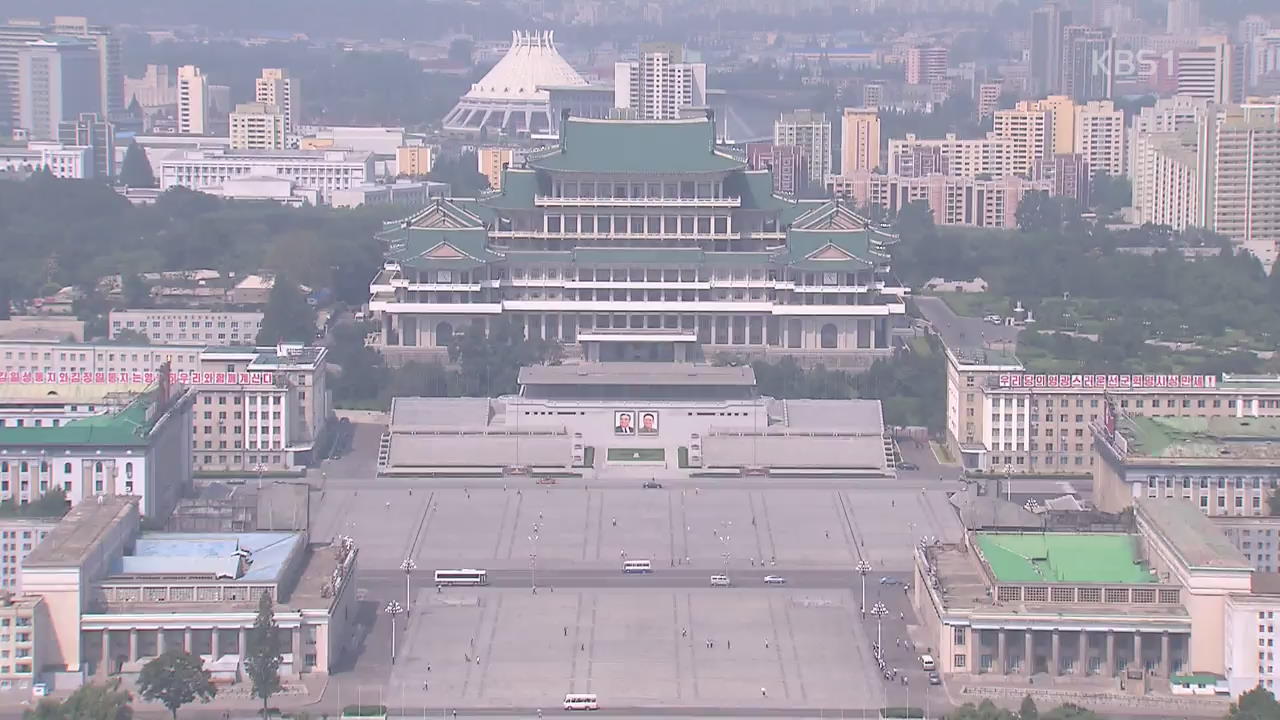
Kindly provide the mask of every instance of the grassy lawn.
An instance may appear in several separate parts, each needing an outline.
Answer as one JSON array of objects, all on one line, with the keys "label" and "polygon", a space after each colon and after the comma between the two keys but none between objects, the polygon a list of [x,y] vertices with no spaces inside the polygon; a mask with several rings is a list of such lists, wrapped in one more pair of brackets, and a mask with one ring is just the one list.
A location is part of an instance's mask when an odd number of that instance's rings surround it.
[{"label": "grassy lawn", "polygon": [[1008,314],[1011,306],[1008,297],[987,293],[937,293],[938,297],[942,299],[957,315],[972,317],[982,317],[988,314],[998,314],[1003,316]]},{"label": "grassy lawn", "polygon": [[661,462],[665,460],[665,450],[660,448],[608,448],[607,453],[607,461],[612,462]]}]

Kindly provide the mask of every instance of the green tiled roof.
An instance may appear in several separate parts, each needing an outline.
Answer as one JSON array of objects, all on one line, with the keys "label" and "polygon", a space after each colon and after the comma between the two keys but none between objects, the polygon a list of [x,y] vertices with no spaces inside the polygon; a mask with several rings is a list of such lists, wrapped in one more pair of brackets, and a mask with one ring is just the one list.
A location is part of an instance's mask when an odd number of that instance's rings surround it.
[{"label": "green tiled roof", "polygon": [[[400,237],[395,237],[390,233],[384,234],[389,243],[386,258],[410,267],[463,270],[475,268],[502,257],[487,248],[487,230],[481,227],[477,228],[439,229],[407,228],[400,232]],[[431,257],[432,251],[449,253],[448,248],[452,248],[462,255],[458,257]]]},{"label": "green tiled roof", "polygon": [[0,446],[75,445],[146,446],[149,429],[146,417],[151,395],[142,395],[128,406],[115,414],[103,414],[71,421],[56,427],[0,427]]},{"label": "green tiled roof", "polygon": [[704,253],[701,249],[695,248],[578,248],[573,251],[574,262],[593,265],[600,264],[695,264],[703,262]]},{"label": "green tiled roof", "polygon": [[491,208],[506,209],[534,209],[534,198],[539,192],[539,178],[536,171],[524,169],[508,169],[503,174],[502,190],[495,194],[483,198],[481,202]]},{"label": "green tiled roof", "polygon": [[[868,234],[864,232],[838,231],[806,231],[793,228],[787,231],[787,251],[778,256],[777,262],[798,269],[816,271],[854,271],[874,266],[876,262],[871,257],[871,248]],[[828,246],[833,246],[848,256],[843,259],[816,259],[812,256],[823,253]]]},{"label": "green tiled roof", "polygon": [[1043,582],[1139,584],[1156,582],[1152,572],[1139,562],[1136,535],[1108,533],[979,533],[977,539],[985,560],[998,582],[1031,583]]},{"label": "green tiled roof", "polygon": [[561,130],[561,143],[559,147],[531,156],[528,161],[531,166],[552,171],[632,174],[637,173],[667,174],[672,173],[725,172],[745,168],[745,163],[715,150],[715,127],[708,118],[660,121],[608,120],[569,118]]},{"label": "green tiled roof", "polygon": [[797,204],[773,195],[773,175],[768,171],[760,171],[746,171],[729,175],[726,179],[724,191],[731,196],[739,196],[743,199],[741,208],[773,211],[793,208]]}]

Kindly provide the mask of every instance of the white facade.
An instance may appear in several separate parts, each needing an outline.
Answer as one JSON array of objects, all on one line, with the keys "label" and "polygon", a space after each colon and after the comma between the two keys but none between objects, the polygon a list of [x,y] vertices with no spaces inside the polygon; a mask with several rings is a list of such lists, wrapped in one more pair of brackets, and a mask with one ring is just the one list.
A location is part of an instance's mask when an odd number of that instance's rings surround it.
[{"label": "white facade", "polygon": [[640,59],[615,63],[614,75],[615,107],[634,110],[640,119],[674,119],[679,117],[682,110],[689,107],[698,107],[706,105],[706,64],[683,62],[683,51],[679,46],[658,45],[642,47]]},{"label": "white facade", "polygon": [[1259,686],[1273,692],[1280,683],[1280,663],[1276,659],[1276,643],[1280,638],[1277,633],[1280,617],[1280,594],[1231,595],[1227,601],[1224,633],[1225,645],[1224,650],[1229,686],[1233,697]]},{"label": "white facade", "polygon": [[914,177],[863,172],[849,175],[833,176],[828,179],[828,185],[836,196],[852,199],[859,204],[877,205],[889,212],[897,212],[911,202],[927,203],[936,225],[1001,228],[1017,228],[1016,213],[1022,199],[1031,191],[1052,192],[1054,187],[1051,180],[1030,181],[1012,175],[986,180],[937,174]]},{"label": "white facade", "polygon": [[56,519],[46,518],[27,518],[11,517],[0,519],[0,591],[15,593],[21,592],[21,564],[26,555],[46,536],[56,523]]},{"label": "white facade", "polygon": [[[1187,145],[1188,135],[1176,133],[1151,133],[1142,136],[1139,149],[1141,153],[1136,158],[1140,165],[1135,171],[1135,206],[1138,210],[1140,222],[1167,226],[1176,231],[1182,231],[1197,224],[1198,210],[1196,155]],[[1140,179],[1141,195],[1137,193]]]},{"label": "white facade", "polygon": [[252,345],[261,327],[263,312],[243,311],[210,311],[191,309],[129,309],[125,310],[114,310],[109,313],[109,337],[116,338],[123,330],[132,330],[146,335],[152,344],[159,345],[175,344],[180,345],[199,343],[206,345]]},{"label": "white facade", "polygon": [[178,113],[178,134],[202,135],[208,131],[208,110],[210,103],[208,80],[198,67],[188,65],[179,67],[177,79]]},{"label": "white facade", "polygon": [[373,157],[372,153],[335,150],[259,151],[233,151],[203,150],[183,152],[180,157],[172,157],[161,161],[159,177],[161,191],[180,186],[202,191],[212,191],[230,180],[247,176],[285,178],[300,188],[316,190],[325,202],[332,191],[353,187],[374,180]]},{"label": "white facade", "polygon": [[831,172],[832,154],[831,124],[824,113],[818,113],[808,110],[798,110],[792,113],[784,113],[774,125],[774,145],[795,145],[802,149],[809,160],[809,176],[810,182],[821,184]]},{"label": "white facade", "polygon": [[30,138],[36,140],[57,140],[59,123],[77,118],[80,113],[99,112],[101,108],[101,93],[98,50],[87,42],[63,38],[30,42],[18,55],[19,116],[22,127],[28,130]]},{"label": "white facade", "polygon": [[908,84],[927,84],[940,81],[945,79],[948,65],[948,48],[941,46],[932,46],[928,47],[915,47],[908,49],[906,58],[905,79]]},{"label": "white facade", "polygon": [[1229,237],[1255,254],[1269,267],[1276,258],[1276,248],[1280,240],[1280,202],[1276,201],[1276,188],[1280,187],[1280,102],[1268,104],[1232,106],[1220,110],[1201,124],[1197,139],[1198,204],[1199,218],[1197,224]]},{"label": "white facade", "polygon": [[28,149],[39,152],[39,166],[47,168],[56,177],[67,179],[85,179],[94,177],[94,167],[93,148],[89,146],[68,146],[53,142],[34,142],[28,144]]},{"label": "white facade", "polygon": [[1126,166],[1125,137],[1125,121],[1123,111],[1116,108],[1111,101],[1094,101],[1075,107],[1075,137],[1074,152],[1083,156],[1088,163],[1092,173],[1104,172],[1114,177],[1124,177]]},{"label": "white facade", "polygon": [[889,139],[886,167],[891,172],[896,170],[906,173],[907,169],[904,163],[919,150],[936,149],[947,164],[949,175],[962,178],[974,178],[979,175],[998,177],[1010,174],[1015,146],[1012,139],[995,137],[989,134],[987,138],[977,139],[958,139],[955,134],[947,134],[944,139],[918,139],[914,134],[908,134],[902,139]]},{"label": "white facade", "polygon": [[229,117],[230,137],[230,147],[234,150],[283,150],[286,146],[287,129],[288,125],[287,117],[276,104],[254,103],[239,104]]},{"label": "white facade", "polygon": [[1143,108],[1133,118],[1128,135],[1129,155],[1127,170],[1131,182],[1133,207],[1141,214],[1152,204],[1152,191],[1148,184],[1151,171],[1149,164],[1151,136],[1158,133],[1173,133],[1195,128],[1201,116],[1207,112],[1208,104],[1206,100],[1179,95],[1159,99],[1154,106]]},{"label": "white facade", "polygon": [[287,70],[275,68],[265,68],[255,82],[255,98],[257,103],[276,106],[283,115],[284,134],[293,133],[299,124],[301,104],[300,90],[298,78],[289,76]]},{"label": "white facade", "polygon": [[1206,99],[1216,103],[1239,102],[1243,97],[1243,79],[1235,57],[1235,46],[1223,36],[1214,36],[1202,39],[1199,47],[1178,52],[1176,58],[1177,94]]}]

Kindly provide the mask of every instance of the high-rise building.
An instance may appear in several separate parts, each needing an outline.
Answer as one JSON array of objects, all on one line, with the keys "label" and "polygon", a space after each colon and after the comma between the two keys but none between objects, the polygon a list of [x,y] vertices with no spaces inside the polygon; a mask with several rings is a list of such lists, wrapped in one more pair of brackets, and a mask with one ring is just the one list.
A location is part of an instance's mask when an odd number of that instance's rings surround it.
[{"label": "high-rise building", "polygon": [[411,145],[396,148],[397,175],[416,177],[424,176],[430,173],[434,165],[436,148],[429,145]]},{"label": "high-rise building", "polygon": [[1111,101],[1094,101],[1075,107],[1074,128],[1075,137],[1074,152],[1085,160],[1093,173],[1105,173],[1114,177],[1122,177],[1126,171],[1125,119],[1123,111],[1116,108]]},{"label": "high-rise building", "polygon": [[1165,226],[1179,232],[1197,224],[1198,209],[1197,187],[1198,183],[1197,156],[1194,146],[1195,129],[1178,132],[1161,132],[1145,133],[1135,142],[1136,148],[1133,155],[1135,166],[1132,172],[1134,188],[1134,202],[1139,222]]},{"label": "high-rise building", "polygon": [[746,147],[748,170],[769,171],[773,178],[773,191],[780,195],[793,197],[804,193],[809,185],[808,162],[802,149],[793,145],[775,145],[771,143],[748,143]]},{"label": "high-rise building", "polygon": [[1033,11],[1030,44],[1030,77],[1032,92],[1036,94],[1046,94],[1058,91],[1062,74],[1062,41],[1065,27],[1071,24],[1071,10],[1055,0],[1050,0],[1041,7]]},{"label": "high-rise building", "polygon": [[523,159],[523,154],[520,150],[509,147],[482,147],[477,150],[477,170],[487,178],[491,190],[502,190],[503,171],[507,168],[515,166],[518,159]]},{"label": "high-rise building", "polygon": [[257,103],[277,106],[284,117],[286,135],[294,133],[300,121],[301,99],[298,79],[289,75],[287,70],[275,68],[267,68],[262,70],[261,76],[255,80],[255,98]]},{"label": "high-rise building", "polygon": [[1089,27],[1071,26],[1064,29],[1061,89],[1061,93],[1078,103],[1111,98],[1115,72],[1114,40],[1110,31]]},{"label": "high-rise building", "polygon": [[52,36],[67,37],[83,40],[91,45],[99,56],[99,106],[87,110],[97,112],[104,118],[123,110],[123,82],[119,40],[106,28],[89,24],[84,17],[57,17],[52,24],[36,20],[12,20],[0,25],[0,131],[5,133],[21,125],[19,102],[19,54],[29,43]]},{"label": "high-rise building", "polygon": [[860,205],[875,205],[890,213],[895,213],[911,203],[927,204],[936,225],[1002,228],[1016,228],[1016,215],[1020,203],[1028,192],[1049,192],[1053,186],[1049,180],[1033,181],[1017,177],[1004,177],[992,179],[965,178],[935,174],[917,177],[909,177],[860,171],[847,175],[834,176],[828,180],[833,196],[851,200]]},{"label": "high-rise building", "polygon": [[1050,194],[1056,197],[1065,197],[1073,199],[1082,207],[1088,206],[1089,200],[1091,173],[1089,163],[1081,154],[1056,154],[1037,163],[1033,170],[1032,179],[1036,181],[1048,180],[1054,184]]},{"label": "high-rise building", "polygon": [[1280,241],[1280,202],[1276,202],[1276,191],[1280,186],[1280,102],[1221,107],[1200,123],[1196,142],[1197,156],[1199,225],[1232,239],[1260,257],[1268,267],[1274,261],[1277,245]]},{"label": "high-rise building", "polygon": [[989,133],[985,139],[960,139],[954,134],[948,134],[942,139],[918,139],[914,134],[908,134],[902,139],[895,138],[888,140],[888,150],[885,164],[889,172],[909,177],[918,177],[934,172],[962,178],[975,178],[981,176],[1001,177],[1009,174],[1015,145],[1009,138],[997,138],[994,133]]},{"label": "high-rise building", "polygon": [[884,105],[884,92],[885,88],[883,83],[875,82],[868,82],[863,87],[863,99],[862,106],[866,108],[878,108]]},{"label": "high-rise building", "polygon": [[1200,12],[1200,0],[1167,0],[1166,33],[1173,35],[1184,34],[1194,32],[1201,27]]},{"label": "high-rise building", "polygon": [[206,133],[208,128],[209,88],[207,78],[197,66],[187,65],[178,68],[178,133],[201,135]]},{"label": "high-rise building", "polygon": [[1176,55],[1177,94],[1206,99],[1219,104],[1235,103],[1243,100],[1243,59],[1236,47],[1224,36],[1211,36],[1202,39],[1198,48],[1179,51]]},{"label": "high-rise building", "polygon": [[684,49],[677,44],[654,43],[641,46],[639,59],[616,63],[614,77],[615,107],[632,110],[640,119],[679,119],[682,109],[706,106],[706,64],[684,62]]},{"label": "high-rise building", "polygon": [[112,123],[101,118],[97,112],[79,114],[75,119],[62,121],[59,125],[58,142],[65,146],[87,147],[91,148],[94,177],[111,179],[115,176],[115,157],[114,128]]},{"label": "high-rise building", "polygon": [[141,78],[126,77],[124,81],[125,91],[126,108],[136,100],[142,108],[176,105],[178,96],[177,91],[169,66],[149,64]]},{"label": "high-rise building", "polygon": [[859,170],[876,170],[880,165],[880,121],[877,108],[845,108],[842,117],[842,160],[840,172],[845,174]]},{"label": "high-rise building", "polygon": [[994,115],[994,137],[1011,141],[1013,145],[1007,170],[1008,174],[1030,177],[1035,163],[1054,153],[1054,114],[1047,110],[1023,109],[997,110]]},{"label": "high-rise building", "polygon": [[278,105],[256,102],[237,105],[234,112],[229,114],[230,147],[234,150],[282,150],[286,148],[287,119]]},{"label": "high-rise building", "polygon": [[1000,97],[1003,91],[1003,82],[998,81],[994,82],[983,83],[979,86],[977,94],[977,110],[979,121],[992,115],[998,107]]},{"label": "high-rise building", "polygon": [[927,47],[913,47],[907,50],[905,77],[907,84],[930,84],[945,79],[948,66],[949,53],[947,48],[943,46],[931,46]]},{"label": "high-rise building", "polygon": [[1050,153],[1055,154],[1069,154],[1074,152],[1075,133],[1074,126],[1075,103],[1067,95],[1053,95],[1038,101],[1021,101],[1015,107],[1015,111],[1048,112],[1052,117],[1052,137]]},{"label": "high-rise building", "polygon": [[95,47],[84,41],[72,38],[53,37],[31,42],[19,55],[19,94],[20,125],[29,131],[32,140],[54,140],[58,138],[60,122],[78,118],[81,113],[96,113],[101,106],[99,75],[99,55]]},{"label": "high-rise building", "polygon": [[774,145],[796,145],[802,149],[809,162],[809,181],[819,185],[825,184],[825,179],[832,171],[832,157],[831,124],[825,114],[806,109],[802,109],[789,113],[783,113],[774,125]]}]

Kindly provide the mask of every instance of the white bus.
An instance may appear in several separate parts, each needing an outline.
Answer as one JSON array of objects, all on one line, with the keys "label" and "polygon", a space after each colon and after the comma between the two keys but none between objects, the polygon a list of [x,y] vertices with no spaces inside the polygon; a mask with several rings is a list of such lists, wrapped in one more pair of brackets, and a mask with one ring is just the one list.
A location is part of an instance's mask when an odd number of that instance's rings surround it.
[{"label": "white bus", "polygon": [[563,706],[565,710],[598,710],[599,708],[597,697],[595,694],[587,693],[570,693],[565,696]]},{"label": "white bus", "polygon": [[628,560],[623,562],[622,569],[624,573],[648,573],[652,572],[652,565],[650,560]]},{"label": "white bus", "polygon": [[454,585],[488,585],[487,572],[481,569],[455,569],[453,570],[436,570],[435,575],[435,582],[437,586]]}]

